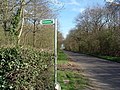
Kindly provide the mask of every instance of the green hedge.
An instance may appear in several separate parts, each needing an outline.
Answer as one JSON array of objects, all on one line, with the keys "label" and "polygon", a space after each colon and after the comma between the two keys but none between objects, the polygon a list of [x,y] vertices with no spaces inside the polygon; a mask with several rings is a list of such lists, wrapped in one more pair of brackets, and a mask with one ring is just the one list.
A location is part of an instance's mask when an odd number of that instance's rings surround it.
[{"label": "green hedge", "polygon": [[44,52],[36,51],[38,50],[23,48],[9,47],[7,48],[0,48],[0,90],[53,90],[53,82],[52,77],[53,73],[51,69],[52,67],[52,55],[48,53]]}]

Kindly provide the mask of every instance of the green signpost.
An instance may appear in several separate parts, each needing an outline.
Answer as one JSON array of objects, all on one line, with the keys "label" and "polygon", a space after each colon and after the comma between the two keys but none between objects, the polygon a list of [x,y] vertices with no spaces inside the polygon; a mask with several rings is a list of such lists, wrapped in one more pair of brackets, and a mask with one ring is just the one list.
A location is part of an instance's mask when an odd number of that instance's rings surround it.
[{"label": "green signpost", "polygon": [[58,83],[57,78],[57,33],[58,27],[58,23],[57,19],[44,19],[40,21],[40,24],[43,25],[53,25],[54,27],[54,35],[55,33],[54,38],[54,71],[55,85],[55,90],[61,90],[60,84]]},{"label": "green signpost", "polygon": [[41,20],[40,23],[40,24],[45,25],[53,25],[55,23],[54,20],[55,19],[43,19],[45,20]]}]

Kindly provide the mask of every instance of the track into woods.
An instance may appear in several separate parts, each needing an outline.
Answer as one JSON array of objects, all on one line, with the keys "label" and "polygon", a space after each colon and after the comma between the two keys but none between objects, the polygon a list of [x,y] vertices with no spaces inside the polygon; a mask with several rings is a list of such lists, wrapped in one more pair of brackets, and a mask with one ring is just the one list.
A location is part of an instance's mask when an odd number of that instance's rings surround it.
[{"label": "track into woods", "polygon": [[120,63],[113,62],[102,59],[101,59],[87,55],[83,54],[76,53],[67,51],[64,51],[69,57],[70,58],[75,62],[76,62],[80,65],[81,69],[83,69],[84,72],[82,73],[90,80],[92,87],[93,85],[93,90],[120,90]]}]

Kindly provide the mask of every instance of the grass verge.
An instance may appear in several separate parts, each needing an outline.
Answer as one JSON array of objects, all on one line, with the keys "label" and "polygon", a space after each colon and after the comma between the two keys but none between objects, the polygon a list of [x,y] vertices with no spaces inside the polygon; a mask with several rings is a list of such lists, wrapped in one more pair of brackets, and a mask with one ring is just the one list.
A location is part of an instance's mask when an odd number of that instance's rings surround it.
[{"label": "grass verge", "polygon": [[58,58],[58,82],[60,83],[62,90],[81,90],[85,88],[86,88],[86,87],[88,84],[88,80],[82,75],[81,74],[81,69],[80,68],[75,62],[69,61],[67,56],[63,51],[59,51]]},{"label": "grass verge", "polygon": [[68,62],[68,58],[66,54],[61,50],[59,50],[58,55],[58,64],[67,64]]},{"label": "grass verge", "polygon": [[97,56],[103,59],[105,59],[111,61],[117,62],[120,63],[120,57],[107,56]]},{"label": "grass verge", "polygon": [[96,57],[110,61],[116,62],[120,63],[120,57],[118,56],[111,56],[103,55],[91,54],[86,54],[88,55]]}]

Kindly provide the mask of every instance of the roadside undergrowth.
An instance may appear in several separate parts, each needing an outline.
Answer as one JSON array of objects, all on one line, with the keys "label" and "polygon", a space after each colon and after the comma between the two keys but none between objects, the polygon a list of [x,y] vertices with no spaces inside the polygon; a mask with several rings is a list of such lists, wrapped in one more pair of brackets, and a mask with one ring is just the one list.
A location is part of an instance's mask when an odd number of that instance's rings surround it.
[{"label": "roadside undergrowth", "polygon": [[[81,66],[67,57],[65,58],[64,58],[63,63],[60,63],[62,62],[58,63],[58,82],[60,83],[62,90],[84,90],[89,84],[89,82],[87,78],[82,75],[83,70],[79,67]],[[63,55],[67,55],[63,53],[65,52],[61,52],[62,54]],[[60,59],[60,58],[58,55],[59,59]],[[64,57],[66,56],[64,56],[62,56]],[[59,62],[59,60],[57,61]],[[67,63],[64,63],[65,62]]]}]

